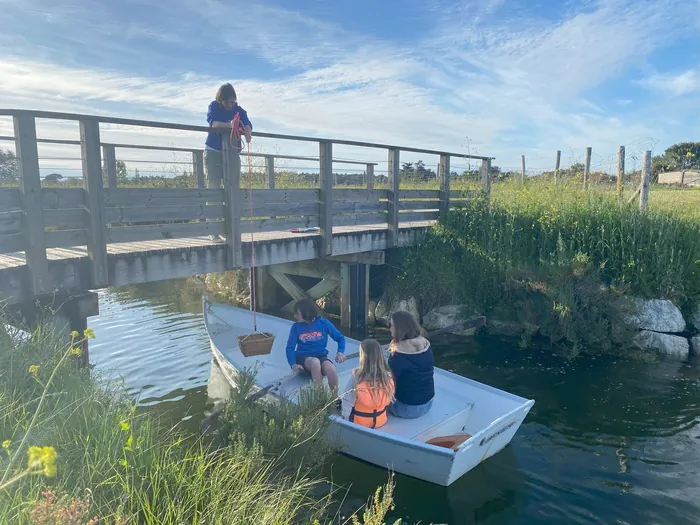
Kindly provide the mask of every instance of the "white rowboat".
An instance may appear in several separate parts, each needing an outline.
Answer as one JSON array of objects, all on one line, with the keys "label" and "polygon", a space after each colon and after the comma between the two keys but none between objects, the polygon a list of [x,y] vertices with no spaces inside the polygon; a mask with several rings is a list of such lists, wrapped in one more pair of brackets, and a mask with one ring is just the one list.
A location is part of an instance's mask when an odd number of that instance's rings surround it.
[{"label": "white rowboat", "polygon": [[[390,415],[387,424],[377,429],[371,429],[346,421],[339,415],[331,415],[328,436],[338,451],[381,467],[439,485],[448,486],[467,472],[508,445],[535,402],[435,367],[434,372],[435,396],[432,408],[426,415],[416,419],[401,419]],[[210,302],[205,299],[203,309],[205,325],[210,339],[213,354],[228,382],[234,386],[238,373],[257,364],[256,388],[262,388],[289,376],[290,368],[286,359],[285,348],[292,321],[264,314],[257,313],[257,331],[275,334],[275,340],[270,354],[244,357],[238,346],[237,336],[253,332],[253,311]],[[282,397],[294,402],[300,389],[309,383],[310,375],[300,374],[282,383],[266,395]],[[471,437],[452,449],[427,443],[431,439],[465,433]],[[341,364],[335,363],[341,389],[346,383],[351,372],[358,364],[358,358],[352,358]],[[360,341],[346,338],[346,355],[359,351]],[[329,357],[333,359],[338,345],[329,337],[328,342]]]}]

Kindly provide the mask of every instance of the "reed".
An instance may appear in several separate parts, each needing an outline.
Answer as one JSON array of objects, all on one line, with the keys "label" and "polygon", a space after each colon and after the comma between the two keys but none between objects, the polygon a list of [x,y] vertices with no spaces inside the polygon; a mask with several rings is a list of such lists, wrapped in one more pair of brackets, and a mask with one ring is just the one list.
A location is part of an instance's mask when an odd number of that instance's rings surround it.
[{"label": "reed", "polygon": [[664,209],[672,204],[652,200],[650,212],[641,212],[636,205],[618,204],[613,193],[595,189],[585,192],[576,185],[542,179],[524,184],[514,181],[495,185],[491,202],[477,198],[451,213],[429,233],[420,245],[408,250],[392,263],[400,267],[390,288],[393,295],[411,294],[421,299],[424,312],[440,304],[463,303],[483,313],[544,327],[543,332],[553,338],[588,348],[609,349],[614,315],[613,302],[621,295],[672,299],[683,305],[695,302],[700,298],[700,224],[693,213]]},{"label": "reed", "polygon": [[[78,365],[79,356],[44,326],[27,335],[10,330],[3,318],[0,331],[0,455],[0,470],[7,478],[0,492],[0,523],[59,523],[74,524],[97,523],[194,524],[227,523],[249,524],[338,523],[330,510],[338,490],[319,478],[316,457],[303,464],[296,451],[289,452],[290,443],[307,452],[301,441],[309,437],[320,443],[322,435],[308,435],[309,426],[283,440],[264,439],[275,425],[280,431],[286,425],[318,420],[317,429],[324,425],[318,402],[303,406],[311,413],[287,411],[285,421],[273,415],[264,420],[244,416],[228,423],[226,444],[213,443],[178,427],[169,427],[149,413],[141,413],[119,385],[96,377]],[[374,523],[383,522],[384,516],[372,499],[367,508]],[[314,450],[322,450],[324,445],[316,443]]]}]

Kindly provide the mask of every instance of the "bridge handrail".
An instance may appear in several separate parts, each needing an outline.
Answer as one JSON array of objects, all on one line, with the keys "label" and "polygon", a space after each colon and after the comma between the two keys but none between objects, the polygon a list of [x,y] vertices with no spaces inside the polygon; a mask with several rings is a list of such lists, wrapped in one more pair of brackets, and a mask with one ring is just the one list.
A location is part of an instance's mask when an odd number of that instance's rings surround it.
[{"label": "bridge handrail", "polygon": [[[116,117],[103,116],[32,110],[17,110],[0,108],[0,116],[15,116],[21,114],[26,114],[36,118],[40,118],[60,120],[73,120],[77,121],[89,119],[95,119],[101,123],[107,124],[180,130],[185,131],[203,132],[208,133],[213,129],[207,126],[202,126],[154,121],[139,120]],[[458,158],[482,160],[493,160],[495,157],[489,157],[411,147],[331,138],[302,136],[253,131],[253,137],[309,142],[328,142],[339,145],[353,146],[370,148],[396,150],[407,152],[437,155],[447,155]]]},{"label": "bridge handrail", "polygon": [[[113,124],[209,132],[208,127],[76,114],[23,110],[0,110],[0,115],[12,115],[20,181],[19,188],[0,188],[0,254],[24,250],[29,278],[27,285],[33,296],[51,293],[54,279],[49,270],[47,249],[86,245],[94,289],[110,283],[107,247],[110,243],[144,241],[164,238],[197,237],[207,233],[225,233],[226,266],[231,269],[244,267],[242,234],[246,225],[256,231],[280,231],[300,225],[318,226],[317,256],[327,257],[333,254],[333,227],[386,224],[386,248],[398,247],[400,222],[434,221],[464,195],[450,190],[450,157],[482,159],[482,182],[487,193],[491,158],[363,142],[255,132],[258,137],[317,142],[319,146],[319,186],[313,189],[274,190],[274,155],[264,155],[268,189],[248,191],[241,187],[241,158],[227,140],[223,141],[223,165],[224,183],[222,189],[203,189],[203,150],[191,150],[200,189],[117,188],[115,148],[133,145],[100,142],[100,124]],[[333,188],[333,162],[353,162],[332,159],[333,144],[387,149],[388,189],[375,190],[372,183],[375,163],[357,162],[367,166],[367,187],[359,190]],[[81,147],[83,188],[41,188],[38,148],[40,142],[76,144]],[[400,151],[439,154],[439,190],[407,190],[399,187]],[[36,134],[36,118],[78,120],[81,140],[39,139]],[[107,186],[103,181],[103,168],[106,172]],[[285,156],[309,160],[313,158]]]}]

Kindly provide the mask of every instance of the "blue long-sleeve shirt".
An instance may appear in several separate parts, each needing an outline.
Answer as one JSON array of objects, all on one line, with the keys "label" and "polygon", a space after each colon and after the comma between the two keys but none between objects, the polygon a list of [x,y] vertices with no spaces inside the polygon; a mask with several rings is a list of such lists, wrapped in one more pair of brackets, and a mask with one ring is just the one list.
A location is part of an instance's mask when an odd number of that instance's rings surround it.
[{"label": "blue long-sleeve shirt", "polygon": [[[213,122],[231,122],[237,113],[240,115],[240,119],[244,126],[250,126],[252,130],[252,124],[249,119],[246,111],[240,105],[235,105],[231,111],[226,111],[218,101],[214,100],[209,105],[207,113],[207,122],[211,128]],[[218,151],[222,151],[222,141],[220,133],[209,133],[205,143],[209,147]],[[240,141],[238,141],[237,147],[241,147]]]},{"label": "blue long-sleeve shirt", "polygon": [[329,334],[337,343],[339,352],[344,354],[345,348],[345,336],[329,321],[321,317],[317,317],[312,323],[300,322],[294,323],[291,328],[286,348],[286,356],[290,366],[296,365],[296,357],[325,357],[329,353],[326,347]]}]

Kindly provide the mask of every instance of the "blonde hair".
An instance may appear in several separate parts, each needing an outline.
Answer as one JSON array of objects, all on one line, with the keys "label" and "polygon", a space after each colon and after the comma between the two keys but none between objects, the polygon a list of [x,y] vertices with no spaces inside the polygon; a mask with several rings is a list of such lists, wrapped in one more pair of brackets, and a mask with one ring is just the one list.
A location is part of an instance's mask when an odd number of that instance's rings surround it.
[{"label": "blonde hair", "polygon": [[390,403],[394,401],[394,385],[391,376],[390,369],[385,358],[380,344],[375,339],[367,339],[361,342],[360,351],[359,366],[353,373],[354,379],[356,385],[362,382],[367,382],[371,389],[371,396],[374,401],[379,402],[380,400],[379,396],[382,391],[386,392]]}]

